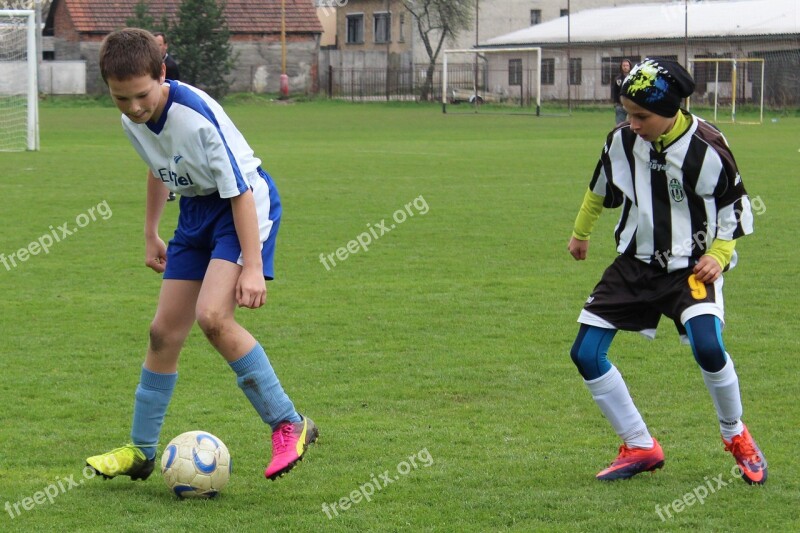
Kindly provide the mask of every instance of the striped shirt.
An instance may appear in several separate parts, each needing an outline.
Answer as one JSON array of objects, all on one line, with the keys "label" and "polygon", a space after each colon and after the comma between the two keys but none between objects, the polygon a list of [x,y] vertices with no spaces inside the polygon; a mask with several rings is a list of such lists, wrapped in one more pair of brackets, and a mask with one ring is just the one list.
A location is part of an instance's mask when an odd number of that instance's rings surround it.
[{"label": "striped shirt", "polygon": [[693,266],[711,245],[714,239],[733,240],[753,232],[753,217],[748,196],[741,179],[733,156],[722,133],[699,117],[694,116],[686,132],[661,152],[657,151],[652,144],[633,133],[627,123],[610,132],[589,186],[592,192],[604,198],[603,206],[607,208],[622,208],[615,232],[618,252],[671,272]]}]

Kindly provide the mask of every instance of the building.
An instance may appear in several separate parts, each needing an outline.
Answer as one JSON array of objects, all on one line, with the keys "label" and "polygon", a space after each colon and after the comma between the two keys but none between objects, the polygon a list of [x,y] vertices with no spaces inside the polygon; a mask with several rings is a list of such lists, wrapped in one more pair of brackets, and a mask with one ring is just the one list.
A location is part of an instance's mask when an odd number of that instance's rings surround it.
[{"label": "building", "polygon": [[[649,55],[669,56],[689,66],[697,82],[696,98],[707,99],[714,97],[730,98],[734,91],[743,98],[758,99],[763,95],[768,104],[783,105],[800,103],[800,4],[795,0],[721,0],[702,2],[651,3],[592,9],[573,13],[569,20],[563,17],[482,41],[480,48],[490,50],[524,46],[543,47],[541,73],[542,99],[606,101],[610,98],[610,83],[622,57],[637,60]],[[516,58],[514,54],[486,54],[491,64],[487,71],[497,73],[488,83],[490,89],[501,93],[508,90],[509,67]],[[720,59],[740,59],[735,66],[732,61],[707,63],[703,61]],[[761,79],[761,59],[763,59],[763,85]]]},{"label": "building", "polygon": [[[664,0],[474,0],[476,9],[472,26],[468,29],[461,31],[456,38],[446,41],[444,49],[468,49],[488,39],[540,24],[566,16],[571,9],[573,14],[588,9],[603,7],[620,6],[628,4],[655,3],[664,4]],[[414,60],[419,63],[428,61],[425,51],[417,46]]]},{"label": "building", "polygon": [[413,41],[413,19],[400,0],[348,0],[337,8],[336,37],[336,49],[338,53],[331,56],[331,63],[342,68],[386,68],[409,64]]},{"label": "building", "polygon": [[[224,11],[237,64],[230,75],[231,91],[279,92],[282,61],[281,24],[281,0],[227,0]],[[101,43],[104,37],[112,31],[126,26],[126,20],[133,18],[137,0],[53,0],[45,24],[44,33],[53,37],[53,59],[61,61],[80,61],[85,63],[86,90],[91,94],[104,90],[97,63]],[[322,28],[312,0],[284,0],[287,60],[286,68],[292,93],[315,92],[317,88],[319,51]],[[171,21],[175,20],[181,0],[162,0],[148,4],[150,15],[158,21],[165,17]]]},{"label": "building", "polygon": [[338,3],[343,0],[315,0],[316,11],[323,30],[320,39],[320,48],[324,48],[336,47],[337,27],[337,13]]}]

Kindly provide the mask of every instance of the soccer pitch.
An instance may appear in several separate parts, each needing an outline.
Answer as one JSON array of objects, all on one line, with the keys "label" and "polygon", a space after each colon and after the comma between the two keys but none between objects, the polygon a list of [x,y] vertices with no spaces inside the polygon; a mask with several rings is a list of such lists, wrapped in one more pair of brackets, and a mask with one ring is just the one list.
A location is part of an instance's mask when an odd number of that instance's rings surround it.
[{"label": "soccer pitch", "polygon": [[[587,262],[575,262],[565,250],[573,222],[614,112],[581,112],[570,117],[444,116],[435,105],[312,102],[287,105],[256,101],[225,106],[278,185],[284,208],[276,258],[276,276],[263,309],[239,311],[238,319],[260,339],[297,409],[318,423],[322,435],[298,468],[274,483],[263,478],[270,451],[270,435],[236,384],[235,375],[195,327],[183,351],[178,382],[162,433],[162,445],[183,431],[203,429],[223,438],[234,460],[231,481],[217,500],[176,501],[156,472],[146,481],[88,479],[84,458],[128,442],[133,400],[161,278],[143,266],[144,167],[125,138],[114,107],[41,106],[41,153],[0,153],[3,224],[0,235],[3,342],[0,393],[3,444],[0,457],[0,531],[502,531],[799,530],[800,466],[792,447],[798,442],[797,377],[800,373],[797,306],[800,253],[791,236],[797,221],[800,118],[793,116],[759,126],[723,125],[751,197],[759,201],[754,234],[738,243],[739,265],[726,276],[726,344],[740,376],[745,420],[769,461],[769,482],[753,488],[731,474],[734,462],[720,441],[714,409],[689,348],[680,345],[671,322],[664,319],[654,342],[626,332],[617,335],[609,356],[625,376],[634,398],[667,457],[663,470],[624,482],[601,483],[593,477],[615,457],[619,441],[593,402],[569,356],[582,303],[615,255],[612,232],[619,212],[607,209],[596,227]],[[179,206],[167,204],[160,236],[170,238]]]}]

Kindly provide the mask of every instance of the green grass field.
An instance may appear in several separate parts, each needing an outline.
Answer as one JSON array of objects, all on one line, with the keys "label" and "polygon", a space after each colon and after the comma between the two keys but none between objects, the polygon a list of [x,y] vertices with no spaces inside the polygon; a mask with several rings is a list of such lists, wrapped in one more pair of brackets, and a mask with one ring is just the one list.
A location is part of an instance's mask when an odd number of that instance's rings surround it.
[{"label": "green grass field", "polygon": [[[114,107],[43,105],[40,153],[0,153],[3,220],[0,253],[15,254],[16,266],[0,264],[3,372],[0,382],[0,531],[502,531],[799,530],[800,462],[793,453],[798,440],[798,289],[800,254],[792,236],[797,221],[800,118],[787,116],[760,126],[724,126],[750,195],[765,208],[756,217],[756,233],[739,243],[740,265],[726,276],[727,345],[740,375],[746,421],[770,462],[769,484],[753,488],[731,475],[732,459],[720,442],[714,409],[689,348],[680,345],[668,320],[652,343],[632,333],[618,335],[609,357],[624,373],[635,400],[668,456],[664,470],[618,483],[600,483],[593,476],[615,456],[619,440],[598,411],[568,356],[582,303],[614,255],[612,234],[617,212],[603,213],[586,262],[574,262],[565,250],[572,224],[614,112],[548,117],[442,115],[437,106],[314,102],[288,105],[259,101],[231,103],[228,110],[277,182],[284,207],[274,280],[265,309],[239,312],[239,319],[260,338],[295,405],[319,424],[323,436],[296,471],[274,483],[261,474],[269,458],[269,436],[224,362],[195,328],[183,352],[178,383],[163,429],[162,443],[186,430],[203,429],[222,437],[232,452],[235,472],[221,497],[213,501],[177,501],[156,473],[148,481],[86,479],[83,459],[128,441],[133,399],[161,278],[143,266],[144,168],[124,136]],[[393,229],[343,260],[335,252],[382,223]],[[18,251],[48,234],[60,240],[22,261]],[[177,215],[177,204],[167,205],[161,237],[169,238]]]}]

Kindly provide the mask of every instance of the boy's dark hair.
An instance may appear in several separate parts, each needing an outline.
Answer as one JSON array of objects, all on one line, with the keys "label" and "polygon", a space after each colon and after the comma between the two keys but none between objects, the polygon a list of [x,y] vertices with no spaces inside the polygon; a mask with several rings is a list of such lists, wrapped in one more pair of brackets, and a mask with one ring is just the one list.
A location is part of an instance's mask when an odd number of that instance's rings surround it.
[{"label": "boy's dark hair", "polygon": [[104,39],[100,50],[99,65],[102,78],[107,85],[109,77],[121,81],[139,76],[148,75],[157,81],[161,76],[163,61],[159,47],[153,35],[148,31],[137,28],[125,28],[113,32]]}]

